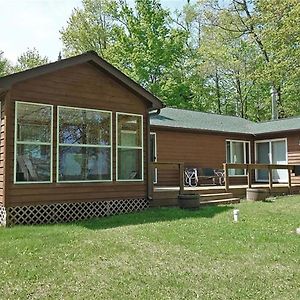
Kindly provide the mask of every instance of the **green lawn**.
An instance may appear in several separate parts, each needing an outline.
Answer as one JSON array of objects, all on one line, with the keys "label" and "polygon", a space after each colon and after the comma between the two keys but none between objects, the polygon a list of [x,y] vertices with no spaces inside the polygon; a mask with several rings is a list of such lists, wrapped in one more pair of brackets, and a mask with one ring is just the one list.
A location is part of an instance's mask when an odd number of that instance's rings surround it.
[{"label": "green lawn", "polygon": [[295,234],[296,227],[300,227],[300,196],[277,198],[274,202],[244,202],[234,206],[240,209],[240,223],[232,223],[233,206],[207,207],[197,211],[185,211],[178,209],[153,209],[146,212],[60,225],[30,226],[18,226],[6,229],[0,228],[0,299],[7,299],[300,299],[300,235]]}]

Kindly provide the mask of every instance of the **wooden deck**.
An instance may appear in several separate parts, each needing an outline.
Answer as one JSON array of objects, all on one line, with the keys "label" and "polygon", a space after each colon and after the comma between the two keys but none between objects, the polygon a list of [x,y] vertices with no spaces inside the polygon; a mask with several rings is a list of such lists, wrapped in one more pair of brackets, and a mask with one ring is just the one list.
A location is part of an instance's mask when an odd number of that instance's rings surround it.
[{"label": "wooden deck", "polygon": [[[231,185],[227,192],[225,186],[206,186],[188,187],[184,187],[184,192],[190,192],[199,193],[203,199],[212,201],[217,199],[224,200],[224,202],[228,203],[232,200],[233,204],[238,197],[242,199],[246,197],[246,190],[248,187],[248,185]],[[162,186],[154,186],[153,196],[153,200],[151,202],[151,206],[155,207],[158,206],[177,206],[177,198],[180,190],[180,186],[168,186],[170,187]],[[251,188],[262,188],[268,190],[270,196],[274,196],[290,194],[296,194],[300,193],[300,185],[293,185],[290,190],[288,184],[280,184],[274,183],[270,192],[269,184],[260,184],[254,183]],[[225,201],[227,198],[228,202]]]},{"label": "wooden deck", "polygon": [[[150,203],[151,206],[176,206],[178,195],[187,192],[199,193],[201,195],[200,200],[200,204],[210,204],[233,203],[239,202],[241,198],[245,198],[247,188],[257,188],[266,189],[269,196],[283,195],[300,193],[300,184],[293,184],[292,177],[292,172],[294,174],[295,165],[285,164],[287,165],[275,164],[240,164],[224,163],[224,186],[211,185],[191,187],[184,187],[184,162],[155,162],[150,164],[150,174],[154,174],[154,169],[162,169],[171,168],[178,171],[178,186],[163,186],[153,185],[153,178],[149,177],[148,187],[151,192],[152,200]],[[245,169],[247,174],[247,184],[243,185],[234,185],[229,174],[229,169]],[[288,174],[287,183],[280,184],[278,183],[274,183],[273,176],[273,171],[279,169],[286,170]],[[266,170],[268,173],[268,182],[264,183],[260,183],[254,182],[254,170]]]}]

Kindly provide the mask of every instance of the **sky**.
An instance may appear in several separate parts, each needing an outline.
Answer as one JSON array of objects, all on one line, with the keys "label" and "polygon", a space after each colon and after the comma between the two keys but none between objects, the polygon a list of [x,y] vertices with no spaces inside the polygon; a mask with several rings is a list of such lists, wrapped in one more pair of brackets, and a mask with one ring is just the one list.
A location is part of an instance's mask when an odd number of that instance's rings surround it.
[{"label": "sky", "polygon": [[[18,56],[29,48],[31,49],[34,47],[39,51],[41,55],[46,56],[52,61],[56,60],[60,51],[62,50],[63,46],[60,40],[59,30],[66,25],[72,11],[76,7],[81,7],[81,0],[0,0],[0,9],[1,13],[0,22],[0,51],[4,51],[4,57],[15,63]],[[187,0],[160,0],[163,6],[173,10],[182,6]],[[133,1],[129,0],[129,3]]]}]

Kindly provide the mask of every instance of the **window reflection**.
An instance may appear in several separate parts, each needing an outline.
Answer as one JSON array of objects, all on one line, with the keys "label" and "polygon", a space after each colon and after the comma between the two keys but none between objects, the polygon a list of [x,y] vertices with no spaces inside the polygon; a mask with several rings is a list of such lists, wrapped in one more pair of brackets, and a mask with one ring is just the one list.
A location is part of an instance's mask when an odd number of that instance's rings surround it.
[{"label": "window reflection", "polygon": [[111,160],[111,113],[102,111],[85,109],[62,107],[58,107],[59,131],[59,166],[58,181],[100,181],[112,179]]}]

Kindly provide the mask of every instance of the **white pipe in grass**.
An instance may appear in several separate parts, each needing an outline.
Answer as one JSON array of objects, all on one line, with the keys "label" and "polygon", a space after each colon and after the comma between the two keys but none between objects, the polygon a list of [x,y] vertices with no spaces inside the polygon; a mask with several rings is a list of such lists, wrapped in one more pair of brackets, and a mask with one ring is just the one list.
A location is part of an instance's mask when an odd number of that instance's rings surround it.
[{"label": "white pipe in grass", "polygon": [[234,208],[233,213],[234,222],[238,222],[239,216],[239,209],[235,209]]}]

